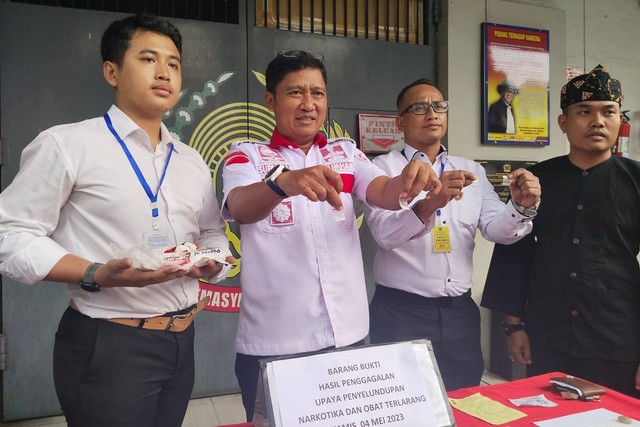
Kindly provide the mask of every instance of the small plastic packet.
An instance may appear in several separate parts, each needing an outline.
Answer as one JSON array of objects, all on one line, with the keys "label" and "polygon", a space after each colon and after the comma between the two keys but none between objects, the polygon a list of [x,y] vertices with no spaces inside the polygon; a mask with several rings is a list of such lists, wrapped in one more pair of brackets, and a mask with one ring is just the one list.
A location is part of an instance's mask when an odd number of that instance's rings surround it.
[{"label": "small plastic packet", "polygon": [[144,270],[155,270],[161,267],[163,249],[153,249],[148,247],[144,241],[140,241],[135,245],[124,250],[113,243],[110,243],[110,251],[112,256],[117,259],[130,258],[133,262],[133,268]]},{"label": "small plastic packet", "polygon": [[186,242],[170,248],[165,249],[161,248],[155,249],[149,248],[143,241],[125,250],[118,248],[114,243],[110,243],[111,253],[115,258],[130,258],[133,262],[133,267],[142,270],[154,270],[167,265],[171,265],[176,266],[180,269],[187,270],[194,266],[199,267],[205,265],[210,258],[226,267],[230,264],[226,260],[226,254],[221,248],[202,248],[196,243]]},{"label": "small plastic packet", "polygon": [[412,200],[411,198],[405,197],[399,197],[399,203],[401,210],[406,210],[410,209],[410,203]]},{"label": "small plastic packet", "polygon": [[196,243],[186,242],[166,250],[162,254],[162,265],[176,265],[183,269],[189,269],[193,266],[199,267],[205,265],[209,260],[213,260],[220,264],[227,265],[225,253],[219,248],[202,248]]},{"label": "small plastic packet", "polygon": [[333,216],[336,222],[342,222],[346,221],[346,215],[344,209],[345,208],[343,208],[339,210],[335,209],[332,210],[333,214]]}]

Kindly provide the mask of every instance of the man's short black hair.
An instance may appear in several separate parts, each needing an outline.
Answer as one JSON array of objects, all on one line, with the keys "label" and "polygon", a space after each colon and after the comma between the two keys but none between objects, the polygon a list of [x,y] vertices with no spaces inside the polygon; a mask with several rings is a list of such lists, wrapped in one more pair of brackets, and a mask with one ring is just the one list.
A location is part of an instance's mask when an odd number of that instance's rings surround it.
[{"label": "man's short black hair", "polygon": [[403,97],[408,90],[415,86],[422,85],[429,85],[437,88],[435,84],[432,81],[425,78],[420,78],[411,83],[403,88],[400,92],[397,98],[396,104],[398,109],[399,108]]},{"label": "man's short black hair", "polygon": [[266,82],[266,90],[274,95],[277,85],[284,79],[287,74],[307,68],[313,68],[321,71],[323,79],[326,85],[327,79],[326,70],[323,64],[321,56],[309,52],[298,50],[288,50],[279,52],[277,56],[268,64],[265,74]]},{"label": "man's short black hair", "polygon": [[121,66],[124,58],[125,53],[128,48],[133,35],[137,31],[148,31],[167,36],[173,41],[179,53],[182,54],[182,38],[179,30],[168,21],[151,15],[138,14],[115,21],[110,24],[103,34],[101,42],[101,53],[103,62],[109,61]]}]

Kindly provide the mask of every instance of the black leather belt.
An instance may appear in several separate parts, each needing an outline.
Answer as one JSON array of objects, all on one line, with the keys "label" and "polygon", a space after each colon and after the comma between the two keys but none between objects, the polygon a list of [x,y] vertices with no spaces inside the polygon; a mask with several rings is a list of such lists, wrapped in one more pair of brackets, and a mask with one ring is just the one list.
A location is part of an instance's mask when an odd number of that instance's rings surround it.
[{"label": "black leather belt", "polygon": [[437,307],[449,307],[459,303],[471,297],[471,290],[469,290],[463,294],[456,296],[432,297],[426,297],[416,294],[392,288],[377,284],[375,292],[380,294],[383,297],[405,302],[417,304],[422,304]]}]

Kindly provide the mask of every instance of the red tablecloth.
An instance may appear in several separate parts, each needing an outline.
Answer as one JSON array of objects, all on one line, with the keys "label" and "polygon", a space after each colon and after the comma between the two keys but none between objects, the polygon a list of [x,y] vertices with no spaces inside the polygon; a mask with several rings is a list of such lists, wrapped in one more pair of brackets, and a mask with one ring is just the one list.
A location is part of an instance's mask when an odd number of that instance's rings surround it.
[{"label": "red tablecloth", "polygon": [[[527,414],[528,416],[505,424],[511,427],[534,426],[533,422],[545,420],[571,414],[600,408],[604,408],[640,421],[640,400],[633,398],[612,390],[608,389],[598,402],[575,400],[565,400],[560,395],[549,383],[550,377],[562,376],[566,374],[556,372],[524,379],[488,386],[479,386],[456,390],[448,393],[449,398],[463,398],[479,392],[484,396],[516,409]],[[551,408],[533,407],[516,407],[508,399],[533,396],[543,394],[550,400],[559,405]],[[486,427],[492,425],[453,408],[454,416],[459,427]]]},{"label": "red tablecloth", "polygon": [[[449,392],[447,397],[454,398],[463,398],[479,392],[484,396],[516,409],[527,414],[524,418],[504,424],[510,427],[529,427],[534,426],[533,422],[540,421],[599,408],[604,408],[640,421],[640,400],[633,398],[612,390],[608,389],[598,402],[575,400],[565,400],[554,390],[549,381],[551,377],[562,376],[566,374],[556,372],[529,378],[487,386],[480,386],[461,389]],[[559,405],[551,408],[533,407],[516,407],[508,399],[520,398],[539,395],[543,394],[550,400],[555,402]],[[454,416],[458,427],[486,427],[492,425],[453,408]],[[224,426],[222,427],[252,427],[252,423],[243,423]]]}]

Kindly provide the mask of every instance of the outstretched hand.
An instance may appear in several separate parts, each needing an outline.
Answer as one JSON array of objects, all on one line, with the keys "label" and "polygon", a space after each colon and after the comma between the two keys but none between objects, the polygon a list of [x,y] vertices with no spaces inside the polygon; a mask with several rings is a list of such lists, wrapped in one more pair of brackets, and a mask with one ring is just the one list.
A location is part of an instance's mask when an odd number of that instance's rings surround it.
[{"label": "outstretched hand", "polygon": [[439,178],[443,188],[438,192],[433,192],[430,197],[434,202],[434,206],[438,208],[442,208],[448,204],[451,200],[461,198],[463,194],[463,189],[474,182],[478,178],[473,173],[463,170],[444,171]]},{"label": "outstretched hand", "polygon": [[341,210],[343,207],[342,201],[339,195],[343,188],[343,182],[339,174],[324,166],[314,166],[302,169],[286,171],[279,176],[276,181],[279,187],[289,196],[293,196],[302,195],[312,201],[325,201],[331,205],[335,210]]},{"label": "outstretched hand", "polygon": [[402,191],[398,198],[410,201],[423,191],[432,192],[436,194],[440,192],[442,185],[436,174],[428,164],[420,160],[414,159],[409,162],[403,169],[400,175],[402,186]]},{"label": "outstretched hand", "polygon": [[166,282],[187,275],[188,271],[179,269],[178,266],[163,266],[155,270],[142,270],[133,268],[133,261],[128,257],[123,259],[112,259],[97,269],[94,275],[95,282],[105,288],[116,287],[145,287],[149,285]]},{"label": "outstretched hand", "polygon": [[[213,276],[219,273],[222,269],[224,265],[212,260],[208,260],[206,264],[200,267],[192,266],[188,272],[187,276],[197,279]],[[232,256],[226,256],[226,263],[232,264],[235,262],[235,258]]]},{"label": "outstretched hand", "polygon": [[541,193],[541,187],[538,178],[525,168],[520,168],[506,175],[510,182],[510,190],[512,199],[519,204],[527,208],[533,207],[540,201]]}]

